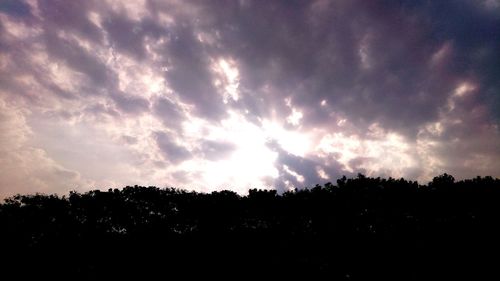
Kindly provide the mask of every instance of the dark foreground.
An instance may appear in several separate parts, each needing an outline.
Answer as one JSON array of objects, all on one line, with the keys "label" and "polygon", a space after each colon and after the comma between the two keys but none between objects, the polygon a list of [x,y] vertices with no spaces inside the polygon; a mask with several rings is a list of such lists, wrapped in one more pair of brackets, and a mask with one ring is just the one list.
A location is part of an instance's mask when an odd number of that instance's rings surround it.
[{"label": "dark foreground", "polygon": [[275,191],[250,190],[248,196],[242,197],[228,190],[206,194],[151,187],[127,187],[122,190],[93,191],[82,194],[72,193],[66,197],[42,195],[15,196],[0,206],[0,277],[4,280],[24,279],[41,280],[45,278],[71,280],[87,279],[112,280],[154,280],[177,279],[180,273],[183,279],[200,275],[241,278],[251,276],[262,278],[273,277],[304,276],[308,279],[353,280],[395,279],[400,280],[451,280],[459,277],[466,280],[500,280],[499,270],[500,180],[489,177],[455,182],[452,177],[444,174],[425,187],[405,180],[367,178],[361,175],[354,179],[340,179],[336,184],[277,195]]}]

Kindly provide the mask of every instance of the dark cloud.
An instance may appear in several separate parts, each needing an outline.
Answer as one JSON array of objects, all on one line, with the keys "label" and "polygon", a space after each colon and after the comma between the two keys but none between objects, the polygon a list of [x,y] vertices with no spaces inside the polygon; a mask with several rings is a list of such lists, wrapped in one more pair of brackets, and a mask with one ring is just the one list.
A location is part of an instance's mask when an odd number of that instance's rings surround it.
[{"label": "dark cloud", "polygon": [[[422,124],[435,120],[438,116],[439,111],[459,81],[477,75],[489,74],[471,72],[469,49],[462,47],[475,45],[476,53],[482,49],[482,56],[488,56],[487,50],[499,42],[498,33],[498,19],[480,12],[480,7],[472,3],[464,6],[450,2],[434,5],[411,5],[380,1],[333,1],[319,7],[319,1],[294,4],[274,2],[249,2],[244,5],[232,1],[223,7],[209,5],[202,7],[209,24],[201,30],[213,34],[215,30],[220,37],[219,51],[237,58],[241,76],[241,87],[247,91],[260,93],[266,84],[278,90],[267,96],[259,95],[266,100],[267,109],[274,108],[283,109],[283,99],[291,95],[297,105],[305,110],[304,122],[310,126],[327,124],[330,120],[324,112],[317,110],[319,101],[326,100],[330,111],[341,112],[361,126],[368,126],[374,122],[414,137]],[[432,68],[431,58],[448,42],[455,48],[451,59],[440,68]],[[493,68],[491,75],[497,70],[497,54],[482,59],[489,67],[472,68],[476,70]],[[454,7],[452,18],[439,16],[449,5]],[[473,15],[464,15],[465,10]]]},{"label": "dark cloud", "polygon": [[143,33],[144,31],[140,25],[121,15],[114,14],[110,16],[106,17],[103,24],[106,31],[108,33],[111,44],[112,47],[116,47],[120,51],[125,51],[129,55],[131,55],[141,60],[145,55],[143,40]]},{"label": "dark cloud", "polygon": [[184,147],[176,143],[172,136],[166,133],[162,132],[156,132],[152,134],[156,141],[156,143],[166,161],[176,164],[191,157],[191,153]]},{"label": "dark cloud", "polygon": [[214,85],[214,78],[210,71],[211,65],[210,58],[207,53],[196,38],[194,32],[191,28],[183,27],[177,27],[172,38],[163,51],[164,53],[165,65],[169,66],[170,70],[166,72],[165,76],[173,90],[179,95],[183,102],[195,106],[195,113],[202,117],[213,120],[217,120],[225,115],[223,106],[222,97],[217,91]]},{"label": "dark cloud", "polygon": [[[471,76],[479,80],[483,87],[479,94],[487,103],[498,119],[500,116],[499,109],[500,95],[500,82],[496,78],[500,73],[500,53],[495,51],[500,43],[500,15],[498,7],[488,7],[487,1],[458,1],[459,4],[447,1],[429,2],[421,6],[408,3],[413,1],[405,1],[405,5],[421,17],[426,19],[428,25],[431,26],[429,35],[435,40],[440,42],[447,41],[453,42],[454,52],[450,61],[450,68],[458,75],[463,77]],[[442,16],[442,11],[446,11],[446,16]]]},{"label": "dark cloud", "polygon": [[185,117],[183,113],[180,109],[178,105],[171,101],[165,98],[158,98],[153,105],[153,112],[163,123],[166,127],[171,128],[180,128],[181,122]]},{"label": "dark cloud", "polygon": [[89,40],[94,44],[102,44],[103,38],[102,30],[92,22],[89,17],[89,13],[93,11],[98,11],[102,6],[93,1],[77,0],[68,2],[63,0],[39,0],[38,5],[42,17],[43,17],[45,28],[47,30],[56,31],[63,30],[80,35]]},{"label": "dark cloud", "polygon": [[[338,178],[343,174],[347,174],[341,164],[333,159],[329,159],[329,163],[325,163],[325,161],[316,157],[308,158],[295,155],[286,151],[275,141],[271,141],[267,144],[269,148],[278,153],[278,157],[276,161],[276,167],[279,172],[279,176],[272,185],[280,191],[284,191],[288,190],[290,186],[297,188],[306,187],[312,187],[317,184],[325,183],[334,179]],[[319,168],[323,171],[328,178],[328,179],[322,178],[319,173]],[[298,179],[302,176],[302,180]]]},{"label": "dark cloud", "polygon": [[0,12],[1,12],[14,16],[22,17],[23,16],[29,15],[31,14],[31,10],[29,5],[22,1],[18,0],[5,0],[0,3]]},{"label": "dark cloud", "polygon": [[[86,75],[89,79],[90,87],[97,89],[105,90],[109,87],[115,85],[115,76],[107,69],[106,65],[91,53],[79,46],[74,42],[61,38],[51,30],[48,30],[45,35],[45,41],[48,54],[53,58],[61,61],[74,70]],[[85,94],[97,94],[99,93],[91,91]]]},{"label": "dark cloud", "polygon": [[111,97],[115,102],[118,107],[122,112],[131,114],[136,115],[139,113],[143,113],[149,109],[149,101],[146,99],[141,97],[128,95],[120,91],[111,94]]}]

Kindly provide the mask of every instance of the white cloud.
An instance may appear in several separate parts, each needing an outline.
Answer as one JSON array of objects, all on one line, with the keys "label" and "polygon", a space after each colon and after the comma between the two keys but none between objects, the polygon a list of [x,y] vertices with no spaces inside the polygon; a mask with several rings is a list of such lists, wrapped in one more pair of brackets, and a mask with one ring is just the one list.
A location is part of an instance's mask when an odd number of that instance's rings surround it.
[{"label": "white cloud", "polygon": [[56,162],[42,149],[29,144],[29,140],[33,138],[33,133],[27,124],[25,116],[28,112],[8,104],[0,97],[0,132],[0,164],[0,197],[10,196],[19,193],[30,193],[39,192],[50,193],[73,190],[80,190],[91,182],[82,180],[79,173],[68,169]]}]

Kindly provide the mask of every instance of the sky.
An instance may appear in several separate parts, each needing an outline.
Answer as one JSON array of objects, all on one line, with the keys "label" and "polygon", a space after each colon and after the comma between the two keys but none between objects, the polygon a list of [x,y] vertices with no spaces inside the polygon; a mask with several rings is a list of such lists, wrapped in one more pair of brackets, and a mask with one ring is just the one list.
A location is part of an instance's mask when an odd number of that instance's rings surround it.
[{"label": "sky", "polygon": [[0,5],[0,197],[21,193],[60,193],[140,185],[170,186],[203,192],[230,189],[243,194],[250,188],[274,188],[281,191],[334,181],[343,175],[351,176],[360,173],[376,177],[400,177],[425,183],[445,171],[458,179],[489,175],[500,178],[500,0],[415,1],[363,0],[270,1],[100,0],[1,0]]}]

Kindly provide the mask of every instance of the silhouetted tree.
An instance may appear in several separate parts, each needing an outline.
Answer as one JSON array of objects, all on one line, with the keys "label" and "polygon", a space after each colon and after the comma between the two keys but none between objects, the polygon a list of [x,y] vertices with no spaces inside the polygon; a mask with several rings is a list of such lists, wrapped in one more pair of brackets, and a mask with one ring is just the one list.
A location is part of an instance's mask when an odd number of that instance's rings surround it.
[{"label": "silhouetted tree", "polygon": [[165,278],[179,274],[189,278],[198,273],[216,276],[231,275],[236,278],[251,274],[276,274],[282,278],[307,275],[310,280],[320,276],[328,276],[334,279],[378,279],[417,280],[465,278],[472,279],[499,278],[497,267],[500,231],[500,180],[489,177],[478,177],[457,182],[451,175],[445,174],[435,177],[427,186],[403,179],[370,178],[361,174],[354,178],[343,177],[334,184],[317,185],[310,189],[297,189],[279,194],[274,190],[251,189],[245,197],[231,191],[219,191],[208,194],[168,188],[129,186],[122,189],[96,190],[83,193],[70,192],[68,196],[46,195],[17,195],[6,199],[0,206],[0,240],[3,260],[0,264],[1,273],[6,281],[14,278],[29,279],[152,279],[158,276]]}]

